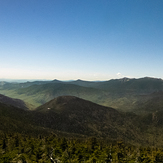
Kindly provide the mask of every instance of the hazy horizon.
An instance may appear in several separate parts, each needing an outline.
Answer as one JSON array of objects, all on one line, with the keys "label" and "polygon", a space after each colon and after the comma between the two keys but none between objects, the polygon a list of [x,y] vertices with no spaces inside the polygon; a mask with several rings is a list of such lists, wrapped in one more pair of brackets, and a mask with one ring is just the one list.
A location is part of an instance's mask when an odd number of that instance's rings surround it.
[{"label": "hazy horizon", "polygon": [[95,0],[68,0],[58,0],[54,1],[34,0],[23,1],[19,0],[6,0],[0,2],[0,42],[1,46],[0,51],[0,78],[22,80],[51,80],[55,79],[62,80],[76,80],[78,79],[90,81],[101,81],[126,77],[131,78],[141,78],[146,76],[158,78],[163,78],[162,70],[163,66],[162,62],[163,58],[163,48],[162,44],[163,40],[163,9],[163,1],[157,0],[156,1],[150,0],[127,0],[123,1],[119,0],[103,0],[99,1]]},{"label": "hazy horizon", "polygon": [[[78,80],[92,82],[100,82],[112,80],[119,79],[127,78],[129,77],[124,77],[120,78],[113,78],[106,80],[85,80],[78,78],[80,79],[72,79],[66,80],[52,79],[6,79],[0,78],[0,81],[7,82],[16,82],[20,83],[27,82],[42,81],[51,81],[56,80],[65,82],[76,81]],[[134,79],[149,78],[159,79],[163,80],[162,78],[158,78],[146,76],[138,78],[129,78],[130,79]]]}]

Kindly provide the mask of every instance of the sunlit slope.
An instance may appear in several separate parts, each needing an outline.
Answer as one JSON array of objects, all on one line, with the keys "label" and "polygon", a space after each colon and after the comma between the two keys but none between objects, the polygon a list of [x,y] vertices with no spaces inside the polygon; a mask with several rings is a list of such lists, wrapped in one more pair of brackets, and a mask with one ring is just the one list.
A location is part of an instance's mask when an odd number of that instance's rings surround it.
[{"label": "sunlit slope", "polygon": [[0,92],[4,93],[4,94],[9,96],[11,97],[15,96],[14,97],[22,99],[36,106],[36,107],[47,102],[55,97],[61,96],[64,95],[69,95],[76,96],[81,98],[90,100],[98,103],[99,102],[101,98],[106,96],[106,93],[103,91],[92,88],[84,87],[72,84],[58,83],[49,83],[47,84],[37,85],[33,85],[26,88],[13,89],[9,90],[0,90]]},{"label": "sunlit slope", "polygon": [[133,112],[138,113],[136,114],[141,114],[154,113],[159,111],[163,111],[163,91],[157,91],[159,92],[155,92],[151,94],[142,96],[142,99],[147,99],[143,101],[139,100],[141,101],[138,102],[133,110]]}]

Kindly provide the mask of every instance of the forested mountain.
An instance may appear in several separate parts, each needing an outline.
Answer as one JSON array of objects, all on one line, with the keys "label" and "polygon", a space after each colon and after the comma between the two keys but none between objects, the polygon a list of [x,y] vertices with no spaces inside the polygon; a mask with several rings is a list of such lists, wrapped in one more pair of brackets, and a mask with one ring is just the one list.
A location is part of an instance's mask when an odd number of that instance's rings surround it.
[{"label": "forested mountain", "polygon": [[[62,131],[72,133],[76,133],[91,136],[102,137],[114,139],[123,138],[130,139],[134,140],[137,134],[138,134],[136,130],[133,131],[133,125],[130,118],[112,108],[110,108],[98,105],[89,101],[84,100],[76,97],[68,96],[63,96],[56,98],[45,104],[37,108],[35,111],[44,114],[47,118],[41,121],[44,123],[45,127],[49,127]],[[135,117],[136,119],[136,114]]]},{"label": "forested mountain", "polygon": [[27,110],[26,110],[9,105],[8,105],[1,103],[0,104],[0,137],[3,134],[8,133],[12,134],[13,133],[18,133],[30,135],[38,135],[40,133],[44,134],[48,133],[48,130],[42,128],[38,126],[34,126],[33,122],[32,124],[32,119],[30,117],[30,112]]},{"label": "forested mountain", "polygon": [[163,80],[161,79],[145,77],[145,78],[134,79],[126,78],[118,79],[114,79],[107,81],[99,83],[92,87],[105,90],[109,91],[120,92],[125,93],[123,92],[140,93],[151,93],[156,91],[163,90]]}]

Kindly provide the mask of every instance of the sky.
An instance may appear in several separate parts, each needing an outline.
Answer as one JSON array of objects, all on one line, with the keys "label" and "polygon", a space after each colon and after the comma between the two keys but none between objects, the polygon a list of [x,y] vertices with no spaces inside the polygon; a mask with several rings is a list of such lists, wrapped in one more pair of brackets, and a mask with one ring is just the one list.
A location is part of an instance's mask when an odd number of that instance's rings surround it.
[{"label": "sky", "polygon": [[126,77],[133,78],[150,77],[163,78],[163,16],[163,0],[47,0],[0,0],[0,79],[42,79],[51,80],[55,79],[62,80],[74,80],[78,79],[87,80],[106,80]]}]

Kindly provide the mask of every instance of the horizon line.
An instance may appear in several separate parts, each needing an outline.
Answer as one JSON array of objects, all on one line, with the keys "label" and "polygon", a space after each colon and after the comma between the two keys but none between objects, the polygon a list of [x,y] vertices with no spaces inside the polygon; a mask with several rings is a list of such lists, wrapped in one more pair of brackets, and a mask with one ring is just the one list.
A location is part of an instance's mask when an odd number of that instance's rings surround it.
[{"label": "horizon line", "polygon": [[86,80],[78,78],[79,79],[72,79],[62,80],[54,78],[55,79],[17,79],[13,78],[15,79],[9,78],[0,78],[1,83],[2,82],[4,81],[4,82],[6,81],[15,82],[13,81],[17,82],[15,81],[19,82],[17,81],[21,82],[22,81],[26,82],[30,81],[28,82],[34,81],[32,82],[37,81],[54,81],[54,80],[66,82],[75,81],[81,81],[96,82],[101,82],[106,81],[120,79],[118,80],[123,79],[139,79],[148,78],[155,79],[159,79],[163,80],[162,78],[155,77],[145,76],[143,77],[128,77],[114,78],[103,80]]}]

